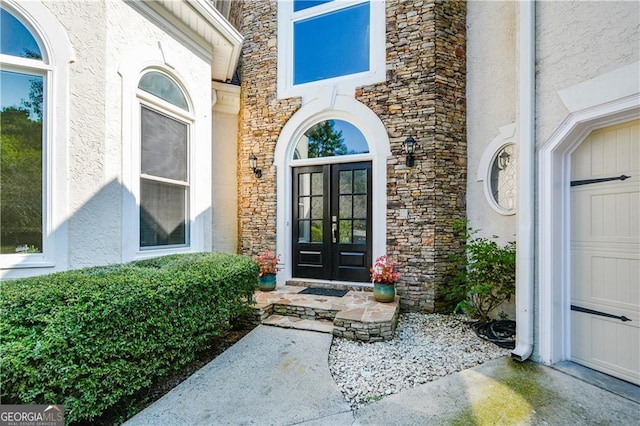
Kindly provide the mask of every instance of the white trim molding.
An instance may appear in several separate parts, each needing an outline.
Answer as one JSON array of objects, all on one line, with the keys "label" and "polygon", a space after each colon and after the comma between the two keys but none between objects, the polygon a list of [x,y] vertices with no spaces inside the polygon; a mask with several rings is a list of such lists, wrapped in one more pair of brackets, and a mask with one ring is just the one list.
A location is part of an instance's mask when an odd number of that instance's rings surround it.
[{"label": "white trim molding", "polygon": [[292,276],[292,258],[291,251],[292,229],[291,225],[292,219],[292,175],[291,170],[292,166],[318,164],[318,159],[304,160],[293,160],[296,144],[304,133],[312,125],[323,120],[332,119],[342,119],[356,126],[363,134],[369,145],[369,153],[350,156],[333,157],[321,160],[322,164],[341,162],[372,161],[372,255],[374,259],[386,252],[387,159],[391,154],[388,135],[384,125],[374,112],[351,96],[336,95],[319,97],[308,103],[292,116],[281,132],[276,145],[274,161],[277,174],[277,228],[276,247],[277,253],[283,254],[283,268],[280,274],[281,281],[291,280]]},{"label": "white trim molding", "polygon": [[[540,150],[538,156],[538,241],[538,269],[537,278],[539,290],[538,301],[538,353],[541,363],[552,364],[570,358],[570,281],[571,277],[569,240],[570,236],[570,187],[571,155],[593,130],[640,118],[640,95],[636,84],[635,93],[624,93],[621,98],[598,105],[583,102],[584,109],[570,113],[546,143]],[[592,82],[601,81],[595,87],[598,92],[605,93],[612,81],[608,79],[596,80]],[[571,93],[570,89],[564,93]]]},{"label": "white trim molding", "polygon": [[559,96],[570,113],[573,113],[621,99],[638,92],[640,89],[640,62],[636,62],[565,89],[558,91]]},{"label": "white trim molding", "polygon": [[237,115],[240,110],[240,94],[241,88],[239,86],[212,81],[212,107],[214,112],[219,112]]}]

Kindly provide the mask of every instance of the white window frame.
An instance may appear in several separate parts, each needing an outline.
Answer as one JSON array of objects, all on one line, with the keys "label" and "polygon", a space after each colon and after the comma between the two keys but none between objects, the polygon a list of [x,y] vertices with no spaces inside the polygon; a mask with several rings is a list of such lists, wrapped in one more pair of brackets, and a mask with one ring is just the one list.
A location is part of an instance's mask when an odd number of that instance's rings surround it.
[{"label": "white window frame", "polygon": [[[203,92],[193,75],[182,66],[175,66],[177,61],[168,62],[162,41],[158,41],[157,46],[145,49],[133,48],[123,56],[118,69],[122,84],[122,144],[123,148],[122,165],[122,218],[121,261],[125,262],[171,254],[197,252],[211,250],[210,240],[205,240],[207,221],[211,207],[211,96],[209,91]],[[147,100],[147,96],[153,97],[153,102],[191,121],[190,129],[189,176],[190,187],[189,196],[189,236],[190,246],[181,247],[171,246],[140,250],[139,241],[140,160],[140,99]],[[182,90],[188,105],[188,112],[152,95],[140,93],[138,86],[143,75],[149,71],[158,71],[170,77]]]},{"label": "white window frame", "polygon": [[[192,222],[190,213],[191,209],[191,189],[192,175],[191,171],[192,167],[191,148],[192,135],[195,119],[193,114],[169,102],[163,100],[139,88],[136,92],[138,107],[138,123],[139,129],[138,134],[140,134],[138,155],[141,154],[142,135],[141,126],[141,118],[142,108],[145,107],[157,113],[164,115],[182,123],[187,126],[187,182],[173,180],[151,175],[145,174],[139,169],[138,190],[138,200],[140,200],[140,192],[141,179],[156,182],[168,183],[184,187],[188,192],[185,209],[186,228],[185,243],[177,245],[172,245],[150,246],[142,247],[140,240],[140,201],[137,204],[138,210],[137,214],[138,222],[138,248],[139,252],[143,252],[164,250],[189,249],[191,244],[191,224]],[[180,84],[168,75],[160,70],[152,69],[147,69],[141,76],[151,71],[159,72],[167,76],[179,86],[189,105],[188,97]],[[141,155],[137,160],[137,164],[141,165]]]},{"label": "white window frame", "polygon": [[[136,75],[133,99],[131,103],[131,120],[128,124],[131,132],[130,149],[130,155],[125,162],[131,172],[124,180],[128,180],[129,197],[125,197],[125,207],[123,213],[123,261],[147,258],[170,254],[183,253],[197,251],[199,244],[195,234],[196,230],[194,211],[195,198],[193,185],[195,181],[194,170],[196,158],[192,146],[196,138],[196,117],[194,113],[194,107],[187,89],[180,78],[164,67],[156,65],[146,67]],[[142,105],[180,121],[188,125],[188,168],[189,190],[186,209],[187,227],[186,244],[148,247],[140,247],[140,194],[141,178],[147,177],[141,173],[141,111]],[[189,112],[137,87],[141,78],[150,71],[159,72],[167,76],[178,85],[187,101]]]},{"label": "white window frame", "polygon": [[[293,1],[278,1],[278,64],[277,87],[278,99],[298,96],[303,97],[312,96],[320,90],[329,86],[335,87],[338,92],[344,93],[353,92],[356,87],[386,81],[386,52],[385,39],[386,33],[385,0],[358,0],[340,1],[336,0],[317,6],[293,12]],[[368,71],[299,84],[293,84],[294,24],[298,21],[336,11],[367,2],[370,3],[370,32],[369,36],[370,48],[369,69]]]},{"label": "white window frame", "polygon": [[67,269],[68,262],[67,249],[68,240],[66,211],[67,199],[67,164],[66,160],[68,95],[67,94],[68,64],[74,60],[73,52],[65,31],[47,8],[38,2],[21,2],[13,0],[4,0],[2,6],[13,14],[32,34],[39,46],[42,56],[42,60],[23,58],[0,54],[0,66],[2,70],[43,76],[43,200],[42,204],[43,222],[43,245],[41,253],[0,255],[0,278],[17,278],[43,273],[39,268],[51,268],[56,271]]}]

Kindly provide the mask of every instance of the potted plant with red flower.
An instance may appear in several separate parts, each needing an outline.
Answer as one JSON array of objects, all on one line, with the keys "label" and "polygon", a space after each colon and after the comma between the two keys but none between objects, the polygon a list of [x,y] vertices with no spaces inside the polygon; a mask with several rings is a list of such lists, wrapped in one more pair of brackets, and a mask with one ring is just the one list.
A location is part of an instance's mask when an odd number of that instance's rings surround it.
[{"label": "potted plant with red flower", "polygon": [[258,288],[262,291],[270,291],[275,289],[276,285],[276,274],[279,269],[278,264],[280,261],[280,255],[277,255],[273,252],[267,249],[263,253],[253,258],[259,263],[259,284]]},{"label": "potted plant with red flower", "polygon": [[397,262],[392,260],[386,254],[377,258],[373,267],[370,268],[372,281],[374,285],[374,297],[376,301],[385,303],[392,302],[395,298],[395,284],[400,276],[399,272],[396,270]]}]

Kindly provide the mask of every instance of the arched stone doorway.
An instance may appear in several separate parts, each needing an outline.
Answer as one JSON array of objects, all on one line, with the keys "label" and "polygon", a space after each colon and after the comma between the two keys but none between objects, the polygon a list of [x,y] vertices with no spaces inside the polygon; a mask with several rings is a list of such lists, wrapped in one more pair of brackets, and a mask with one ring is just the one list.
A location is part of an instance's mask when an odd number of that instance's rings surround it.
[{"label": "arched stone doorway", "polygon": [[[338,95],[330,99],[318,98],[303,106],[284,127],[278,139],[274,160],[277,172],[277,252],[283,254],[283,279],[302,278],[308,281],[327,281],[366,284],[364,266],[368,272],[369,262],[386,251],[386,159],[391,155],[387,133],[380,119],[368,108],[351,97]],[[359,145],[361,149],[349,150],[342,155],[301,155],[300,149],[311,128],[327,122],[339,123],[347,128],[353,127],[361,134],[365,145]],[[360,212],[351,210],[351,216],[340,217],[340,197],[357,201],[365,198],[368,204],[367,225],[362,229]],[[353,177],[366,176],[368,188],[364,191],[352,185],[348,192],[343,192],[333,203],[327,189],[340,190],[340,175],[346,179],[347,174]],[[353,254],[349,259],[343,257],[342,261],[355,263],[360,272],[355,275],[343,272],[349,268],[340,267],[340,219],[343,223],[342,242],[349,240],[355,250],[342,250]],[[307,203],[324,203],[322,218],[318,215],[294,214],[294,196],[297,202]],[[300,251],[311,252],[306,260],[320,270],[324,266],[337,272],[321,275],[300,267]],[[322,196],[300,187],[300,182],[313,179],[324,179],[326,186]],[[313,242],[312,229],[315,229],[316,242],[329,242],[325,252],[310,250],[304,244]],[[368,247],[356,247],[363,232],[369,237],[365,242]],[[294,238],[296,244],[300,239],[303,244],[294,254]],[[345,232],[348,224],[352,233]],[[331,245],[335,235],[336,246]],[[347,210],[342,203],[342,211]],[[335,226],[332,216],[336,216]],[[320,227],[324,233],[318,234]]]}]

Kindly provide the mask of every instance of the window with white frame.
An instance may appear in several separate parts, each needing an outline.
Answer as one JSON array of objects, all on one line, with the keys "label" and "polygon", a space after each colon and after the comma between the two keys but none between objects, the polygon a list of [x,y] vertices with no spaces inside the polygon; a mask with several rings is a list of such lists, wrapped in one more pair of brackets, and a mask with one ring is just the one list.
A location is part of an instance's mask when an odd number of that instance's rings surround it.
[{"label": "window with white frame", "polygon": [[185,94],[178,84],[169,76],[157,70],[150,70],[143,75],[138,85],[138,98],[140,105],[140,178],[139,205],[139,245],[142,250],[146,249],[189,246],[190,154],[190,130],[193,120]]},{"label": "window with white frame", "polygon": [[370,1],[366,0],[346,1],[323,0],[313,1],[294,0],[293,2],[279,2],[278,7],[278,72],[278,89],[280,97],[299,96],[320,86],[333,85],[344,87],[351,87],[385,81],[385,18],[384,1]]},{"label": "window with white frame", "polygon": [[48,195],[45,190],[45,155],[47,144],[46,123],[48,119],[47,93],[49,65],[47,53],[37,35],[18,14],[2,7],[0,11],[0,89],[0,255],[25,255],[43,253],[47,234],[45,205]]}]

